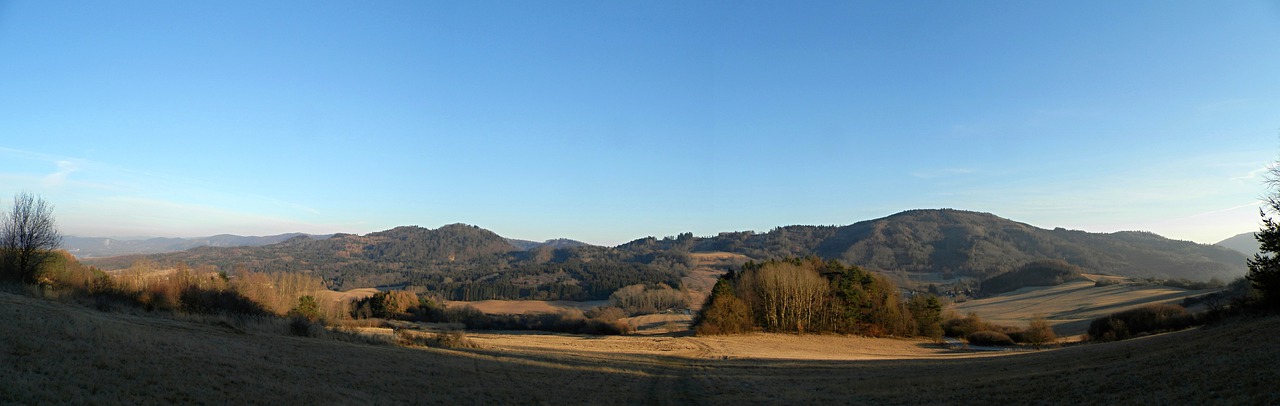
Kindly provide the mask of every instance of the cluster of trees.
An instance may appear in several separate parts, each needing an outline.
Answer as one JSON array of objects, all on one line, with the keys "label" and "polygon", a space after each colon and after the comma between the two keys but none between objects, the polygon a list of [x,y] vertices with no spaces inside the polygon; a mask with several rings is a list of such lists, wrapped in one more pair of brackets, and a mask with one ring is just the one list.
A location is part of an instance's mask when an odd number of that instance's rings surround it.
[{"label": "cluster of trees", "polygon": [[263,273],[247,271],[230,274],[215,271],[207,266],[192,268],[182,263],[170,268],[158,268],[156,264],[143,260],[114,277],[94,267],[82,264],[68,253],[59,251],[44,263],[39,273],[41,282],[50,292],[84,301],[102,310],[110,310],[120,307],[137,306],[150,311],[166,311],[209,314],[229,314],[263,316],[285,316],[296,312],[301,308],[313,319],[338,320],[347,312],[342,303],[317,301],[313,295],[323,287],[319,278],[297,273]]},{"label": "cluster of trees", "polygon": [[624,312],[614,307],[597,308],[585,312],[577,309],[565,309],[560,311],[524,314],[487,314],[469,306],[446,308],[438,322],[455,323],[464,325],[469,329],[518,330],[532,330],[595,335],[619,335],[629,333],[633,330],[631,326],[619,320],[626,316]]},{"label": "cluster of trees", "polygon": [[853,266],[848,266],[833,260],[824,261],[814,257],[746,263],[741,272],[725,274],[717,283],[703,308],[695,327],[699,334],[729,334],[755,330],[790,332],[835,332],[882,336],[887,335],[941,337],[941,302],[933,295],[915,295],[909,300],[902,300],[897,287],[887,279]]},{"label": "cluster of trees", "polygon": [[1001,274],[981,282],[980,290],[983,295],[995,295],[1016,290],[1028,286],[1056,286],[1072,280],[1080,279],[1083,272],[1081,268],[1061,260],[1036,260],[1028,263],[1011,272]]},{"label": "cluster of trees", "polygon": [[635,284],[618,289],[609,296],[609,301],[611,305],[618,308],[631,315],[658,313],[662,311],[685,309],[689,307],[689,297],[688,293],[663,284],[653,287],[649,287],[643,284]]},{"label": "cluster of trees", "polygon": [[1056,341],[1057,337],[1050,324],[1045,317],[1036,317],[1030,320],[1026,328],[1020,328],[996,324],[985,321],[977,315],[972,313],[962,317],[951,317],[942,323],[945,336],[961,338],[974,345],[988,345],[1001,346],[1012,345],[1020,343],[1038,346],[1051,344]]},{"label": "cluster of trees", "polygon": [[1171,304],[1159,304],[1146,306],[1112,314],[1092,321],[1088,330],[1088,334],[1091,339],[1101,341],[1112,341],[1125,339],[1143,335],[1184,329],[1199,324],[1198,319],[1180,306]]}]

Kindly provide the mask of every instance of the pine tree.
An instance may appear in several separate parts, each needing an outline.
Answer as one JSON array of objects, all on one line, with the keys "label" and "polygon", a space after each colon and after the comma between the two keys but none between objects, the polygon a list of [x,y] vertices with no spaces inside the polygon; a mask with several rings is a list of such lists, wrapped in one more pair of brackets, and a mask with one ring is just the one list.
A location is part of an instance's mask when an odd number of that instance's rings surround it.
[{"label": "pine tree", "polygon": [[[1260,215],[1264,218],[1262,227],[1255,237],[1260,242],[1260,251],[1247,261],[1249,270],[1246,276],[1254,288],[1261,294],[1262,304],[1271,309],[1280,309],[1280,224],[1273,218],[1267,216],[1266,210],[1260,210]],[[1267,203],[1272,213],[1280,214],[1280,165],[1273,165],[1269,168],[1266,183],[1272,193],[1267,198]]]},{"label": "pine tree", "polygon": [[[1260,250],[1254,257],[1248,260],[1248,273],[1246,277],[1260,294],[1264,305],[1273,309],[1280,308],[1280,223],[1269,217],[1263,211],[1263,227],[1254,235],[1261,245]],[[1272,197],[1270,204],[1272,209],[1280,213],[1280,201]]]}]

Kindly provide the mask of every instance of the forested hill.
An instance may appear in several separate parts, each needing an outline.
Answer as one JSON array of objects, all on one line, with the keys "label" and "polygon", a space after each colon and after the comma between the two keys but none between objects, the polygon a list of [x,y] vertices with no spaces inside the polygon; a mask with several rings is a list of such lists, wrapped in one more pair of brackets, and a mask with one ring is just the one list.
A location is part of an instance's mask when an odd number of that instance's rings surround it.
[{"label": "forested hill", "polygon": [[200,247],[181,252],[85,260],[90,264],[109,269],[125,269],[141,261],[160,268],[183,262],[192,266],[211,265],[231,274],[243,271],[272,272],[305,272],[320,276],[330,288],[339,290],[386,285],[412,285],[457,300],[506,299],[595,300],[604,299],[615,290],[627,285],[664,283],[679,287],[681,274],[688,270],[684,255],[673,258],[658,254],[637,257],[612,248],[583,245],[557,249],[555,243],[541,244],[528,250],[513,245],[506,239],[486,229],[464,224],[451,224],[436,229],[408,226],[363,235],[337,234],[322,240],[301,236],[276,244],[257,247]]},{"label": "forested hill", "polygon": [[1233,249],[1249,256],[1259,253],[1260,249],[1260,244],[1256,238],[1254,232],[1249,232],[1236,235],[1215,244],[1217,245]]},{"label": "forested hill", "polygon": [[[985,213],[951,210],[914,210],[845,226],[784,226],[765,233],[727,232],[711,237],[696,237],[688,233],[662,239],[647,237],[614,247],[568,244],[519,244],[477,226],[455,224],[433,229],[410,226],[362,235],[339,234],[323,240],[301,236],[276,244],[259,247],[202,247],[176,253],[150,255],[145,257],[161,266],[181,262],[194,266],[211,264],[231,273],[237,270],[310,272],[324,279],[334,289],[407,284],[435,291],[453,299],[523,298],[530,299],[602,299],[619,287],[637,283],[680,285],[680,278],[693,266],[688,252],[732,252],[759,259],[814,255],[880,271],[968,276],[984,280],[1037,260],[1062,260],[1089,273],[1202,281],[1215,277],[1227,281],[1245,273],[1245,257],[1236,251],[1218,246],[1171,240],[1146,232],[1091,233],[1061,229],[1046,230]],[[127,268],[140,256],[88,260],[92,264],[109,269]]]},{"label": "forested hill", "polygon": [[1215,277],[1228,281],[1245,273],[1245,257],[1236,251],[1217,246],[1169,239],[1147,232],[1092,233],[1062,229],[1046,230],[986,213],[942,209],[907,211],[883,218],[842,226],[784,226],[765,233],[729,232],[706,238],[697,238],[687,234],[662,240],[647,237],[621,245],[620,249],[719,251],[740,253],[757,259],[812,255],[833,259],[875,270],[947,274],[985,279],[1036,260],[1059,259],[1082,268],[1087,272],[1130,276],[1203,281]]}]

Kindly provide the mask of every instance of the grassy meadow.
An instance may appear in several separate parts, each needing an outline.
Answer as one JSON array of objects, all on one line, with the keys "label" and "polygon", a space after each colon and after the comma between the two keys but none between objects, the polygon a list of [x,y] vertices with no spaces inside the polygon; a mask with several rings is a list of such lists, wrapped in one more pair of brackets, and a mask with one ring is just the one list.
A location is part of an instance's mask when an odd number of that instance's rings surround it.
[{"label": "grassy meadow", "polygon": [[1166,303],[1177,303],[1187,298],[1211,292],[1181,289],[1156,285],[1139,285],[1123,282],[1098,286],[1096,279],[1109,277],[1094,275],[1086,275],[1086,280],[1073,281],[1054,286],[1032,286],[990,297],[957,303],[953,308],[960,314],[975,313],[985,320],[998,324],[1016,326],[1026,325],[1027,320],[1040,316],[1045,317],[1054,327],[1055,332],[1060,336],[1084,335],[1092,320],[1107,315],[1147,305]]},{"label": "grassy meadow", "polygon": [[988,353],[950,352],[927,341],[819,335],[759,334],[713,337],[674,335],[604,337],[534,333],[468,333],[472,348],[403,347],[375,339],[334,332],[311,338],[289,336],[287,322],[278,319],[211,316],[178,316],[134,310],[102,312],[78,305],[40,298],[23,288],[11,288],[0,297],[0,403],[28,404],[51,403],[317,404],[394,403],[437,404],[721,404],[742,403],[793,404],[800,402],[897,404],[1010,402],[1023,403],[1178,403],[1266,404],[1280,402],[1274,383],[1280,380],[1280,351],[1270,344],[1280,329],[1280,318],[1254,319],[1124,341],[1040,351]]}]

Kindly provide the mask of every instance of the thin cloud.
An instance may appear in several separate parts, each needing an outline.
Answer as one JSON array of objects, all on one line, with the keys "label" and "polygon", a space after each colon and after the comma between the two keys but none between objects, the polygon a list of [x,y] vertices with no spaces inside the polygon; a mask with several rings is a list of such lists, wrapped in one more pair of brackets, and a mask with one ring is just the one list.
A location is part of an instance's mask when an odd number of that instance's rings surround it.
[{"label": "thin cloud", "polygon": [[1276,167],[1277,163],[1271,163],[1259,168],[1255,169],[1242,176],[1232,177],[1231,180],[1236,181],[1241,181],[1258,179],[1261,175],[1271,170]]},{"label": "thin cloud", "polygon": [[945,169],[912,172],[910,176],[923,179],[930,179],[952,177],[968,175],[975,173],[975,170],[964,168],[949,168]]},{"label": "thin cloud", "polygon": [[45,176],[43,179],[43,184],[47,187],[60,187],[66,184],[67,178],[69,175],[79,170],[80,166],[75,162],[71,160],[60,160],[55,163],[59,169],[55,172]]}]

